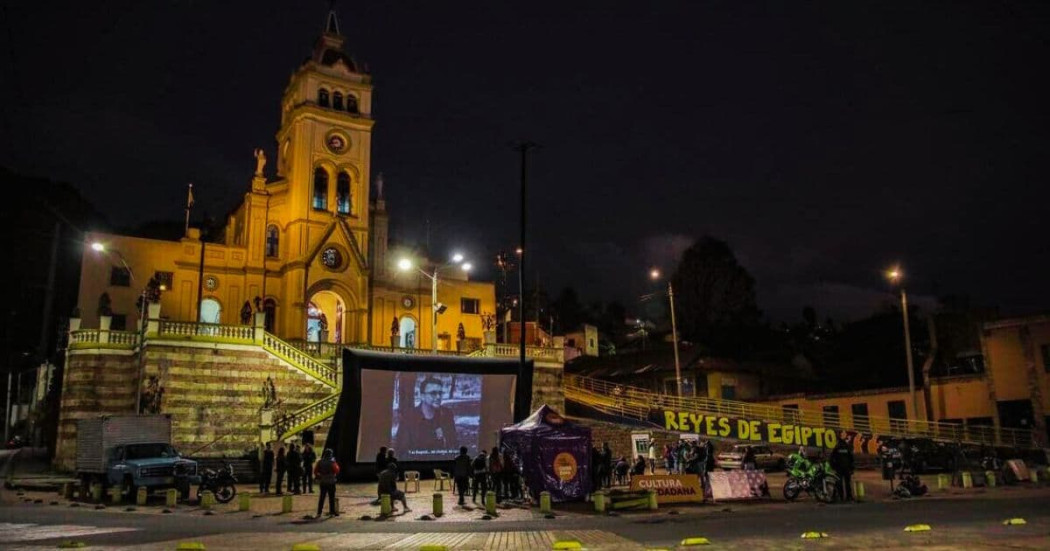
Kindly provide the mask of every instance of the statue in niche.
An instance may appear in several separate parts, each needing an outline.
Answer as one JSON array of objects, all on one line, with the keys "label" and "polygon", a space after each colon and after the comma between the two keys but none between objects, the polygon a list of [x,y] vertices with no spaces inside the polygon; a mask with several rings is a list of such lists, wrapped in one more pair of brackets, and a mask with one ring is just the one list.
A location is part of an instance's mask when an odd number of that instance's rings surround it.
[{"label": "statue in niche", "polygon": [[256,161],[256,166],[255,177],[262,177],[264,174],[264,169],[267,159],[264,152],[262,148],[256,148],[254,154]]},{"label": "statue in niche", "polygon": [[268,376],[267,379],[263,383],[261,392],[263,399],[263,409],[272,409],[277,405],[277,401],[275,385],[272,377]]},{"label": "statue in niche", "polygon": [[163,395],[165,390],[160,384],[159,376],[154,375],[150,375],[147,382],[146,387],[142,392],[141,409],[140,414],[159,414],[161,411],[161,406]]}]

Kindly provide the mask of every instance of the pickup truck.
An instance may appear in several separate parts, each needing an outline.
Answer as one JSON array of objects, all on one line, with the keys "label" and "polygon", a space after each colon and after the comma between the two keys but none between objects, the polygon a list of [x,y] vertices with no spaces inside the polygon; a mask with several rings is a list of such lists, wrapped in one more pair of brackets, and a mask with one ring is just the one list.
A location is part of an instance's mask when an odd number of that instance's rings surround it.
[{"label": "pickup truck", "polygon": [[171,416],[153,415],[149,416],[114,416],[79,420],[77,427],[77,474],[85,487],[93,482],[101,482],[104,487],[121,487],[127,496],[134,496],[139,487],[145,487],[149,490],[177,488],[184,499],[188,497],[191,486],[200,482],[197,463],[181,457],[171,444]]}]

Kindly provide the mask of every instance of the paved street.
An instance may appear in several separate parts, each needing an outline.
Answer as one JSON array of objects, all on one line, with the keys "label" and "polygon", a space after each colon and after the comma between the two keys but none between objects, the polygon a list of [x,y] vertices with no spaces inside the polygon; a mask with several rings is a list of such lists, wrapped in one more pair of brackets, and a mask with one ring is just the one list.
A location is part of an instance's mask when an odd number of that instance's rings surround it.
[{"label": "paved street", "polygon": [[[195,506],[178,506],[173,513],[163,514],[159,505],[128,511],[122,505],[96,510],[90,505],[72,507],[52,494],[29,492],[22,496],[3,490],[0,508],[0,546],[4,549],[53,549],[60,541],[83,541],[92,549],[174,549],[180,541],[203,542],[208,549],[289,549],[296,543],[316,543],[323,549],[416,549],[425,544],[445,545],[450,549],[550,549],[555,540],[576,539],[590,549],[674,548],[685,537],[706,536],[717,549],[778,549],[804,547],[868,549],[922,547],[941,549],[1005,548],[1044,549],[1050,546],[1050,508],[1046,508],[1050,488],[1014,487],[933,493],[933,496],[897,502],[880,496],[859,504],[827,506],[807,500],[794,503],[776,501],[662,508],[658,513],[636,512],[613,516],[594,516],[581,504],[560,509],[555,520],[544,519],[531,509],[501,509],[497,520],[481,521],[480,511],[456,509],[447,504],[448,514],[438,522],[417,520],[428,508],[379,522],[358,520],[361,512],[376,511],[368,503],[370,485],[352,485],[341,489],[343,516],[317,522],[303,518],[314,496],[300,496],[295,513],[281,516],[277,498],[255,499],[252,512],[242,513],[233,508],[222,508],[210,516]],[[904,526],[919,523],[930,524],[931,532],[904,533]],[[826,532],[830,537],[822,540],[800,540],[804,531]],[[1002,526],[1002,521],[1015,516],[1026,519],[1025,526]],[[422,507],[431,494],[426,492],[412,501],[412,508]]]}]

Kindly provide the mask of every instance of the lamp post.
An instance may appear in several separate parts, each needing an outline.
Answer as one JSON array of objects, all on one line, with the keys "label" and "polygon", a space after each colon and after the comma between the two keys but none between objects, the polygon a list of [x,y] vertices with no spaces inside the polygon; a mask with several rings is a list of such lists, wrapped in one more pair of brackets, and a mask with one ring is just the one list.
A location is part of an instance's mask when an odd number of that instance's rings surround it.
[{"label": "lamp post", "polygon": [[906,290],[901,282],[903,274],[899,267],[894,267],[887,272],[886,276],[892,283],[900,286],[900,293],[903,323],[909,390],[909,394],[912,404],[914,414],[916,418],[920,417],[915,389],[914,375],[909,323],[909,319]]},{"label": "lamp post", "polygon": [[437,298],[437,293],[440,270],[454,266],[459,266],[464,272],[468,272],[472,269],[472,264],[464,261],[464,255],[457,253],[452,256],[451,262],[444,264],[434,266],[432,273],[429,273],[420,267],[414,265],[412,261],[406,257],[399,260],[397,266],[400,271],[404,272],[411,271],[414,266],[419,273],[428,278],[431,282],[432,313],[431,320],[431,331],[432,343],[431,350],[434,355],[437,351],[437,318],[439,314],[444,311],[445,306],[438,303]]},{"label": "lamp post", "polygon": [[[669,278],[667,284],[672,327],[672,340],[674,355],[677,395],[680,400],[682,397],[682,380],[681,376],[677,334],[674,304],[674,292],[672,283]],[[650,273],[651,280],[660,280],[661,272],[657,269],[652,269]]]}]

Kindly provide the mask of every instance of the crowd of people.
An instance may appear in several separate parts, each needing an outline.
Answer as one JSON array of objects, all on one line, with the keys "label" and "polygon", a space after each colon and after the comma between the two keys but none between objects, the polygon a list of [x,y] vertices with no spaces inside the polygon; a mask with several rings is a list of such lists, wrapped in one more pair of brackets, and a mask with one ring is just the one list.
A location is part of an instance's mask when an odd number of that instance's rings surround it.
[{"label": "crowd of people", "polygon": [[291,494],[313,493],[314,477],[314,468],[317,456],[311,444],[304,444],[301,449],[296,443],[290,444],[287,452],[284,446],[280,445],[275,454],[271,444],[267,442],[263,454],[259,483],[259,491],[263,494],[269,494],[271,489],[271,481],[275,471],[276,479],[275,495],[283,495],[285,489]]}]

